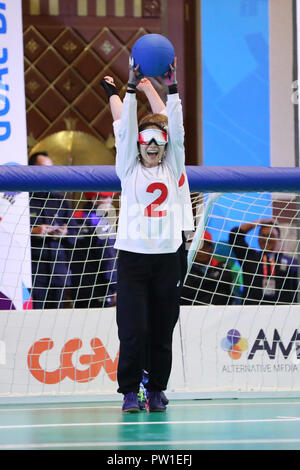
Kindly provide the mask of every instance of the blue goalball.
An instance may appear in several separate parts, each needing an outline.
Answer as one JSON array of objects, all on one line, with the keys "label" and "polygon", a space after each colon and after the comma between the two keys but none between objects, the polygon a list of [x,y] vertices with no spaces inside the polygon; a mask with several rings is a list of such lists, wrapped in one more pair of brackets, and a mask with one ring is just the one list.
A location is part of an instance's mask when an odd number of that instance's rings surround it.
[{"label": "blue goalball", "polygon": [[140,65],[140,70],[143,75],[151,77],[156,77],[164,75],[169,69],[169,64],[172,64],[175,56],[174,48],[171,42],[165,37],[159,34],[147,34],[138,39],[133,46],[132,51],[132,56],[134,59],[135,66]]}]

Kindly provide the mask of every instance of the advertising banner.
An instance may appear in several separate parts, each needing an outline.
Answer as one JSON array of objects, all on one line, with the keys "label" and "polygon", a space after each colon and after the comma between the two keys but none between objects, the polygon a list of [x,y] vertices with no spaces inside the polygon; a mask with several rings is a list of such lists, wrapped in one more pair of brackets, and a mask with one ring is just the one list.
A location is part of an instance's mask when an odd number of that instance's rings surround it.
[{"label": "advertising banner", "polygon": [[[0,0],[0,7],[0,153],[0,165],[27,165],[26,121],[25,106],[23,52],[22,17],[22,2],[18,0]],[[7,192],[0,194],[0,310],[7,309],[20,309],[29,307],[29,290],[31,279],[30,256],[30,247],[28,243],[29,225],[28,193],[17,193]]]},{"label": "advertising banner", "polygon": [[[192,391],[252,392],[273,392],[300,391],[300,307],[294,305],[258,306],[236,306],[182,307],[181,321],[182,353],[184,360],[185,388]],[[177,381],[176,388],[181,385]]]},{"label": "advertising banner", "polygon": [[[193,307],[183,306],[179,323],[175,326],[173,348],[173,366],[168,388],[171,397],[172,392],[195,398],[208,397],[235,397],[244,392],[272,393],[279,392],[285,396],[292,392],[300,395],[300,323],[299,306],[265,306]],[[75,397],[94,395],[105,397],[109,394],[121,398],[117,393],[117,369],[119,345],[114,307],[102,310],[35,310],[20,312],[0,312],[0,397],[31,396],[51,396],[58,399],[63,395]]]}]

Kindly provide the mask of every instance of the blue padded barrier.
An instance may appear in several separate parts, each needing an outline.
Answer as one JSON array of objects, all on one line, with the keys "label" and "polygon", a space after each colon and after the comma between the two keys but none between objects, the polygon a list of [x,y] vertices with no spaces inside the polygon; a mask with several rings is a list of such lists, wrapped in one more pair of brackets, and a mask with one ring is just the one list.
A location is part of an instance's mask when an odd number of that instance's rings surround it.
[{"label": "blue padded barrier", "polygon": [[[112,191],[119,192],[121,188],[120,181],[116,174],[114,166],[107,165],[85,166],[10,166],[2,165],[0,169],[0,192],[11,191],[64,191]],[[238,167],[228,166],[224,167],[208,166],[186,166],[190,187],[192,192],[283,192],[300,192],[300,168],[282,167],[271,168],[253,166],[249,167],[243,166]]]}]

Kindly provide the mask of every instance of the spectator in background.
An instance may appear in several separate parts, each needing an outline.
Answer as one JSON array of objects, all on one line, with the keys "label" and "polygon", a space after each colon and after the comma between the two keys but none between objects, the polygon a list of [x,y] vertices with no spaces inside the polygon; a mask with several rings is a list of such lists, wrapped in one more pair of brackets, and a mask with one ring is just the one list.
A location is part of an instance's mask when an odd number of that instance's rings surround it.
[{"label": "spectator in background", "polygon": [[85,196],[88,200],[83,210],[74,212],[74,215],[80,227],[80,231],[76,243],[72,259],[72,288],[71,290],[75,308],[94,308],[102,306],[108,307],[116,305],[116,250],[114,247],[116,232],[116,224],[117,222],[116,211],[112,203],[114,193],[103,192],[85,193]]},{"label": "spectator in background", "polygon": [[[239,227],[234,227],[229,236],[229,242],[233,248],[236,257],[242,267],[244,287],[243,296],[245,304],[257,304],[292,303],[297,301],[297,289],[298,285],[296,261],[280,251],[280,231],[272,219],[263,219],[243,224]],[[251,249],[246,240],[246,235],[257,226],[259,226],[258,242],[260,250]]]},{"label": "spectator in background", "polygon": [[225,263],[217,262],[213,257],[214,247],[211,234],[205,230],[203,237],[203,244],[197,253],[195,259],[182,290],[181,305],[228,305],[234,303],[231,296],[233,287],[233,282],[231,270],[226,267]]},{"label": "spectator in background", "polygon": [[233,286],[232,294],[233,304],[237,305],[242,303],[243,295],[243,275],[241,267],[234,255],[231,245],[229,245],[228,240],[220,240],[214,244],[214,260],[227,266],[225,268],[230,270],[232,278]]},{"label": "spectator in background", "polygon": [[[63,194],[54,192],[40,192],[30,193],[30,213],[31,235],[32,277],[32,296],[34,309],[55,309],[62,308],[64,305],[66,290],[70,285],[70,270],[69,265],[71,252],[74,247],[75,237],[78,231],[76,222],[72,218],[73,211]],[[53,162],[46,152],[39,152],[31,155],[28,164],[31,165],[52,166]]]}]

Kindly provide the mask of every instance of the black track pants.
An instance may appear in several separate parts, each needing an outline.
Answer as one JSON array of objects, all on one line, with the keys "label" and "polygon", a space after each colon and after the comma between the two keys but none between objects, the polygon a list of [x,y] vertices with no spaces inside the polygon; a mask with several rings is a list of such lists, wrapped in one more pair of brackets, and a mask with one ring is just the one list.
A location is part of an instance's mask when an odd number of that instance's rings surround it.
[{"label": "black track pants", "polygon": [[180,257],[179,252],[167,254],[142,254],[123,251],[119,251],[117,274],[117,321],[120,344],[120,352],[118,368],[118,379],[119,387],[118,392],[123,393],[138,391],[142,375],[142,370],[145,364],[145,344],[149,345],[149,368],[150,378],[147,386],[148,390],[165,390],[171,370],[172,360],[172,342],[173,330],[179,316],[179,301],[181,285],[180,277]]}]

